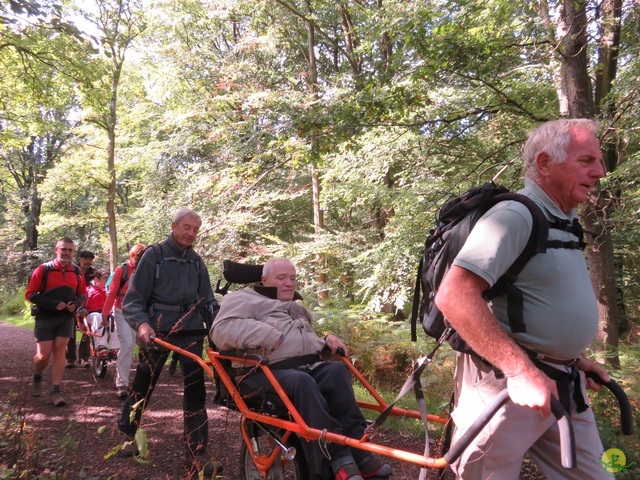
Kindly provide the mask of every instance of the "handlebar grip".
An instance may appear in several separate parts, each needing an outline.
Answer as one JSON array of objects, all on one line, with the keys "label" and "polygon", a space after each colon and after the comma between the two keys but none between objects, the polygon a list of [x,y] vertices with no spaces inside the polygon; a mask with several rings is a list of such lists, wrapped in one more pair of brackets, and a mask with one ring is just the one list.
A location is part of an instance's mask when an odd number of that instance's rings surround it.
[{"label": "handlebar grip", "polygon": [[575,468],[576,464],[575,436],[570,417],[560,402],[553,395],[551,398],[551,411],[557,421],[558,425],[560,440],[560,445],[561,461],[564,468],[569,469]]},{"label": "handlebar grip", "polygon": [[507,390],[505,389],[496,396],[493,401],[482,413],[449,450],[443,457],[448,464],[455,462],[469,445],[486,425],[498,410],[506,403],[509,398]]},{"label": "handlebar grip", "polygon": [[628,436],[633,434],[634,430],[634,425],[631,405],[626,394],[619,384],[612,379],[608,383],[601,379],[599,375],[594,372],[585,372],[585,376],[593,380],[609,389],[618,401],[620,412],[620,416],[621,430],[623,434]]},{"label": "handlebar grip", "polygon": [[[509,398],[506,388],[498,394],[491,403],[465,432],[443,457],[448,464],[455,462],[500,408],[507,402]],[[560,438],[561,461],[564,468],[574,468],[576,464],[575,441],[574,433],[570,418],[558,400],[553,397],[551,399],[551,410],[558,422]]]}]

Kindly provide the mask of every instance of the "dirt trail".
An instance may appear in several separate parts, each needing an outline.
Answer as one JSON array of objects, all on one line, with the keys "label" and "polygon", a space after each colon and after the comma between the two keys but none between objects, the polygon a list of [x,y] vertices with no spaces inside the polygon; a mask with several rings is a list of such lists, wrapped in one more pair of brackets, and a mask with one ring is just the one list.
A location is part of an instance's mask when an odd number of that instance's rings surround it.
[{"label": "dirt trail", "polygon": [[[143,465],[133,460],[115,455],[107,459],[103,458],[119,443],[115,422],[120,413],[122,401],[117,398],[114,386],[115,363],[109,363],[106,378],[96,379],[89,370],[78,368],[66,370],[63,385],[64,394],[70,403],[64,407],[53,407],[48,401],[50,375],[49,368],[45,371],[42,397],[32,398],[30,392],[35,344],[32,331],[0,322],[0,399],[17,407],[29,432],[34,432],[39,448],[38,473],[46,479],[61,466],[65,466],[70,479],[118,479],[155,480],[160,479],[177,480],[185,477],[186,472],[182,464],[182,378],[179,372],[171,377],[166,370],[161,377],[144,417],[144,427],[147,433],[149,453],[148,464]],[[207,378],[209,426],[209,453],[224,465],[224,479],[235,480],[239,479],[240,419],[238,414],[212,403],[214,388],[212,380]],[[386,432],[379,433],[375,442],[417,452],[421,451],[423,439],[400,432]],[[393,461],[394,480],[418,479],[419,468],[413,465]]]}]

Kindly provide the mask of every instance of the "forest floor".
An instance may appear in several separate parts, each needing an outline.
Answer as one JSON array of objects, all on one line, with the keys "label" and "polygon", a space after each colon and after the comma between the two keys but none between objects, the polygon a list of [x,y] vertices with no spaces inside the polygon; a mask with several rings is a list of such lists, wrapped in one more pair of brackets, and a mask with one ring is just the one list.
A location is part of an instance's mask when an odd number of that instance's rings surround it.
[{"label": "forest floor", "polygon": [[[121,439],[115,424],[124,403],[116,395],[114,380],[115,362],[109,362],[105,378],[96,378],[90,369],[78,368],[66,369],[62,391],[69,404],[63,407],[53,407],[49,401],[50,367],[45,371],[42,397],[30,396],[35,345],[32,331],[0,322],[0,478],[95,480],[181,480],[188,477],[183,461],[182,377],[179,369],[175,375],[169,375],[166,366],[142,421],[148,443],[148,459],[143,462],[113,454]],[[224,466],[224,473],[215,478],[222,480],[237,480],[241,479],[239,463],[241,442],[239,413],[213,403],[215,390],[213,379],[207,380],[209,429],[208,454]],[[375,434],[375,443],[420,454],[424,447],[424,436],[383,427]],[[418,480],[420,468],[414,464],[389,459],[394,471],[393,480]],[[531,461],[526,461],[519,480],[536,480],[542,478]],[[428,473],[428,480],[438,479],[438,471],[434,470]],[[18,473],[6,474],[19,461]],[[451,471],[446,470],[445,479],[455,478]],[[437,448],[432,446],[432,456]]]},{"label": "forest floor", "polygon": [[[143,426],[147,434],[149,455],[146,464],[116,455],[108,456],[121,441],[115,423],[121,411],[122,401],[117,398],[114,385],[115,362],[109,363],[105,378],[99,379],[92,374],[92,369],[76,368],[65,370],[63,392],[69,403],[63,407],[54,407],[49,402],[50,368],[45,371],[42,396],[33,398],[30,394],[35,344],[32,331],[0,322],[0,418],[5,425],[0,425],[0,433],[6,434],[10,427],[7,423],[7,410],[12,410],[12,418],[18,420],[13,434],[15,446],[0,445],[0,478],[4,478],[8,468],[12,468],[18,454],[22,459],[21,468],[30,475],[24,478],[71,479],[123,479],[176,480],[186,478],[186,470],[183,465],[182,377],[179,371],[173,376],[163,372],[143,420]],[[239,480],[240,418],[238,413],[213,403],[214,387],[212,379],[208,379],[209,454],[223,464],[224,472],[218,479]],[[390,429],[381,429],[374,439],[376,443],[420,453],[424,445],[424,437]],[[419,467],[405,462],[392,461],[395,480],[418,479]],[[430,473],[430,478],[436,478],[436,471]]]}]

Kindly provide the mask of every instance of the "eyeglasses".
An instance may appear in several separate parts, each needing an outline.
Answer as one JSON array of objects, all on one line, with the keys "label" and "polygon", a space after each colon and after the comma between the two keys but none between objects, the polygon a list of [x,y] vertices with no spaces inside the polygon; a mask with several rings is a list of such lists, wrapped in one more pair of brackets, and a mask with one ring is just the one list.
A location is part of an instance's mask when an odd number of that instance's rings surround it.
[{"label": "eyeglasses", "polygon": [[65,252],[67,252],[71,253],[75,250],[72,248],[67,248],[61,247],[57,247],[60,251]]}]

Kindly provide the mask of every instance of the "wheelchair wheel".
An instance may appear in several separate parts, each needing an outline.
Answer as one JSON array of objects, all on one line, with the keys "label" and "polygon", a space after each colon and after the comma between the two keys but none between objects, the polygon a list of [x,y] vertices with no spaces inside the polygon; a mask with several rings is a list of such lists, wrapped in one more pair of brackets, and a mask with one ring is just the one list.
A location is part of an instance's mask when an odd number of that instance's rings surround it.
[{"label": "wheelchair wheel", "polygon": [[94,373],[97,378],[104,378],[106,374],[107,370],[107,360],[102,358],[94,357],[93,360],[93,367]]},{"label": "wheelchair wheel", "polygon": [[[285,446],[295,448],[296,452],[295,457],[291,460],[286,459],[283,451],[277,461],[276,461],[267,472],[266,480],[309,480],[310,476],[307,464],[302,451],[299,440],[295,435],[291,435],[287,441]],[[276,430],[271,427],[265,426],[264,428],[269,430],[270,434],[266,432],[252,422],[247,422],[247,427],[253,442],[254,449],[256,454],[267,457],[276,449],[281,450],[271,435],[280,440],[282,432],[282,430]],[[263,480],[263,477],[255,465],[245,442],[242,442],[240,453],[240,478],[244,480]]]}]

